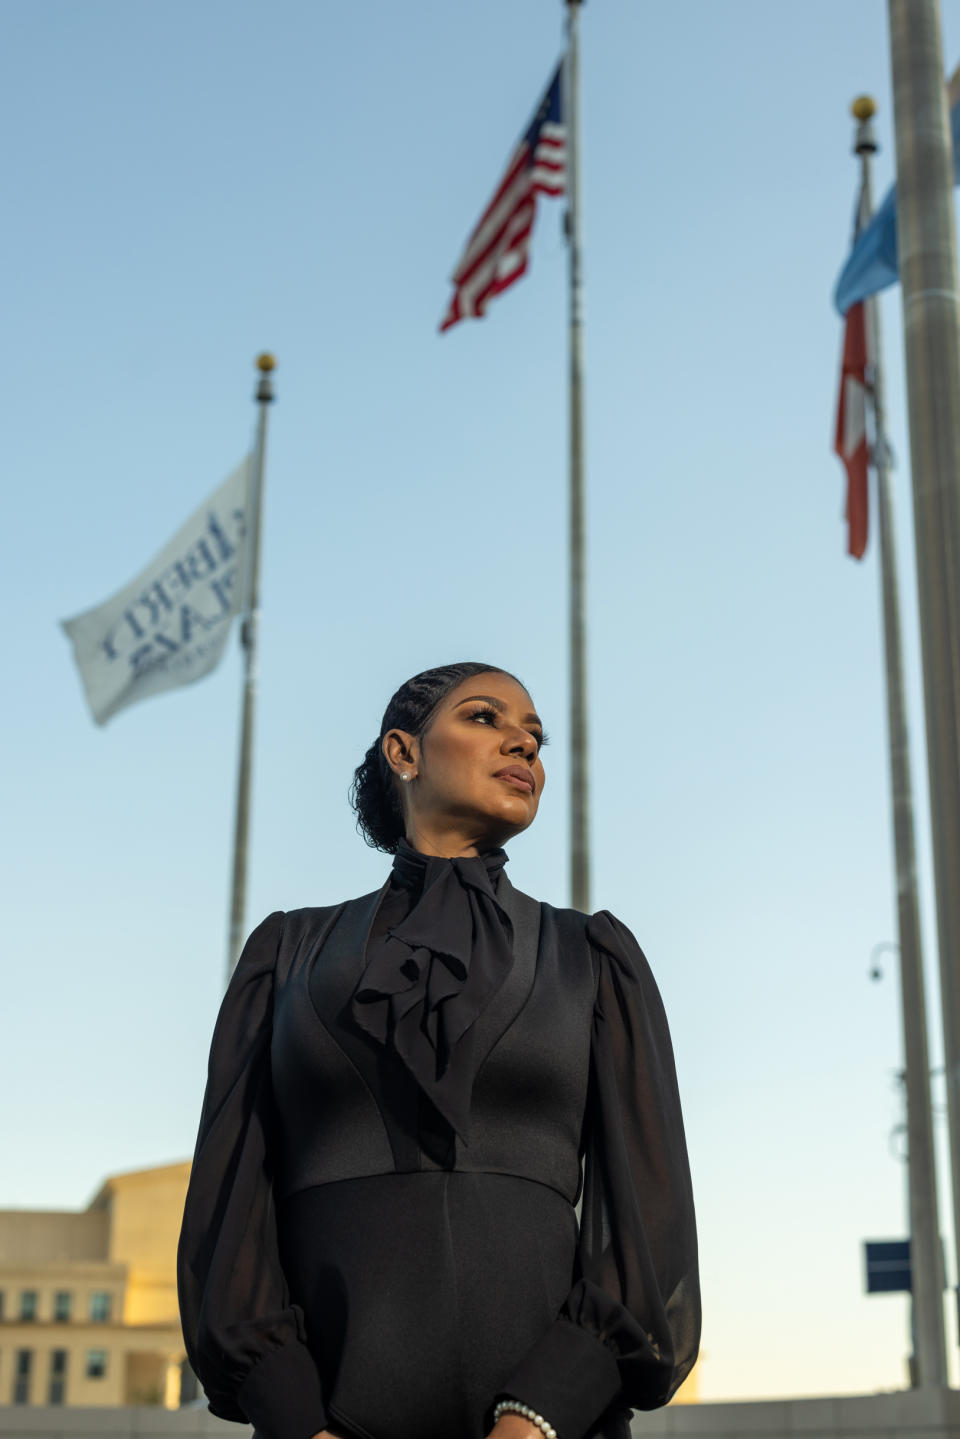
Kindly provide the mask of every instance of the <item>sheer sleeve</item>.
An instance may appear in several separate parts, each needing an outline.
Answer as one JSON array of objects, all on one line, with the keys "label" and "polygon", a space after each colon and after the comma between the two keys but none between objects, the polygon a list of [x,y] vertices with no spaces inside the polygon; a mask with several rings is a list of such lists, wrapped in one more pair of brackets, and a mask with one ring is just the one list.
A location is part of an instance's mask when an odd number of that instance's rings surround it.
[{"label": "sheer sleeve", "polygon": [[327,1426],[318,1370],[306,1343],[302,1309],[290,1303],[287,1283],[280,1264],[272,1185],[272,1103],[270,1061],[274,976],[284,918],[280,910],[267,917],[249,936],[222,1002],[211,1044],[207,1081],[178,1247],[177,1268],[180,1311],[187,1355],[206,1392],[210,1411],[221,1418],[254,1424],[261,1439],[309,1439]]},{"label": "sheer sleeve", "polygon": [[603,910],[589,919],[587,933],[600,972],[593,1021],[590,1080],[583,1140],[585,1171],[577,1277],[555,1323],[523,1360],[501,1391],[540,1412],[557,1431],[558,1439],[581,1439],[615,1402],[645,1411],[666,1404],[695,1364],[700,1337],[700,1302],[694,1205],[672,1046],[662,1002],[648,963],[630,930],[607,911]]}]

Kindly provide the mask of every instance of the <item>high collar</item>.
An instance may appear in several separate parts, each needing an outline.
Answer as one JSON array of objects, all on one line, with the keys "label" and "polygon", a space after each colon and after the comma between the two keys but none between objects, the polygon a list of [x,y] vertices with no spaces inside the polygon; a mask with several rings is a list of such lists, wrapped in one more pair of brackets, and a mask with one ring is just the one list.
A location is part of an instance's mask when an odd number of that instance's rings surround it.
[{"label": "high collar", "polygon": [[485,874],[491,888],[496,891],[498,878],[509,857],[502,848],[495,848],[474,856],[443,857],[424,854],[411,846],[405,837],[400,837],[393,862],[392,875],[394,882],[418,895],[437,881],[450,865],[462,870],[465,876],[472,874],[476,883]]}]

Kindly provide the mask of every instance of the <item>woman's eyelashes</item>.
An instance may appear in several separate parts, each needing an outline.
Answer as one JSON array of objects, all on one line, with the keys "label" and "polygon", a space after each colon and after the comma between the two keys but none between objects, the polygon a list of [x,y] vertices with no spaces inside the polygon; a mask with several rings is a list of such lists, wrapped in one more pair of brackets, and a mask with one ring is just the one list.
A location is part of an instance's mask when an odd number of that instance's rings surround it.
[{"label": "woman's eyelashes", "polygon": [[[491,706],[483,706],[469,713],[470,721],[483,717],[491,721],[494,726],[499,718],[499,712]],[[544,731],[535,729],[528,731],[538,743],[538,751],[550,742],[548,734]]]}]

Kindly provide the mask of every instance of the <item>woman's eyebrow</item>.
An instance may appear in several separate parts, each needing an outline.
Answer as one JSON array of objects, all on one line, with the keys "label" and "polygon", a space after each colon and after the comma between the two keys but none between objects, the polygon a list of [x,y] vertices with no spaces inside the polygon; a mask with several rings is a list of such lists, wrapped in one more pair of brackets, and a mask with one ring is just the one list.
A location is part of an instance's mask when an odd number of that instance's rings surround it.
[{"label": "woman's eyebrow", "polygon": [[[486,695],[474,695],[457,702],[454,708],[473,700],[481,700],[489,703],[502,713],[507,707],[505,703],[497,697]],[[543,728],[543,723],[535,713],[531,712],[524,717],[524,723],[534,723]]]}]

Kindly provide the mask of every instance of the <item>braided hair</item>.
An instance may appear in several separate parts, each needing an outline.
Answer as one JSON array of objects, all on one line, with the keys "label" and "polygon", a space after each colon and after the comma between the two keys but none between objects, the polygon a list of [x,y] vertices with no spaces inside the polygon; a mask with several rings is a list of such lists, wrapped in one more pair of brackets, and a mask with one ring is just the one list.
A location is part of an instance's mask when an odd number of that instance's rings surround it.
[{"label": "braided hair", "polygon": [[393,854],[405,832],[405,822],[399,796],[399,784],[383,753],[382,740],[388,731],[397,727],[418,738],[424,733],[439,703],[463,680],[482,673],[498,673],[517,679],[499,666],[475,662],[462,662],[426,670],[407,680],[393,695],[386,707],[377,739],[369,746],[361,763],[355,770],[349,793],[350,804],[357,816],[357,828],[369,846]]}]

